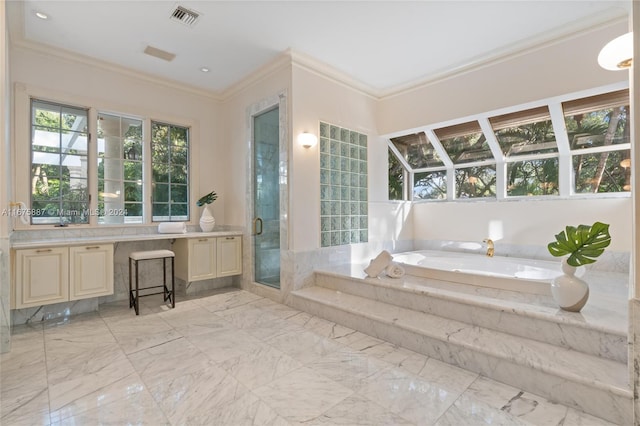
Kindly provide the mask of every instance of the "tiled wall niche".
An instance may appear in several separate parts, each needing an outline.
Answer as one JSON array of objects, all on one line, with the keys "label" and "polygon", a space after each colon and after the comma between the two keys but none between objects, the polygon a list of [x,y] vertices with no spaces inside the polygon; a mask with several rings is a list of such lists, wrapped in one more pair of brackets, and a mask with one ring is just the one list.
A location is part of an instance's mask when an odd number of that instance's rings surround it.
[{"label": "tiled wall niche", "polygon": [[367,174],[368,167],[367,160],[367,136],[358,132],[326,123],[320,121],[320,146],[321,216],[321,247],[325,247],[364,242],[368,242],[368,194],[367,187],[368,183]]}]

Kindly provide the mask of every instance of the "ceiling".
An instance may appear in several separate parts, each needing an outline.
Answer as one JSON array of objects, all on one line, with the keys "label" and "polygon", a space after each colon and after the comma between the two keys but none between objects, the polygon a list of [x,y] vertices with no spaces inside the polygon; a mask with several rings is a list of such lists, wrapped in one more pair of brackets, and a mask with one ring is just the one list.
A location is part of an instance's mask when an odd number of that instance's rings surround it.
[{"label": "ceiling", "polygon": [[[47,45],[201,89],[219,95],[255,70],[270,62],[289,49],[321,63],[356,82],[372,95],[383,96],[401,89],[577,32],[608,21],[627,18],[631,1],[602,0],[598,1],[577,0],[427,1],[194,1],[40,0],[7,0],[11,41],[15,43],[35,43]],[[201,14],[192,28],[169,18],[177,4]],[[142,53],[147,45],[176,54],[175,60],[168,62]],[[36,18],[35,11],[47,13],[49,20]],[[203,67],[210,68],[208,74],[199,70]]]}]

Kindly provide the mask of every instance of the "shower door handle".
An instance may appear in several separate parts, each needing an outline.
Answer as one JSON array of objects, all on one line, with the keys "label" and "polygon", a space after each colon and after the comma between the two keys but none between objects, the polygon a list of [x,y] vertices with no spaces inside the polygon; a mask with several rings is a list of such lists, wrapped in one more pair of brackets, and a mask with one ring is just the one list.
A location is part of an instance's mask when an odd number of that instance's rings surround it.
[{"label": "shower door handle", "polygon": [[[259,217],[258,217],[253,220],[253,234],[256,235],[261,235],[263,231],[263,220]],[[259,232],[258,231],[258,226],[257,228],[258,221],[260,225]]]}]

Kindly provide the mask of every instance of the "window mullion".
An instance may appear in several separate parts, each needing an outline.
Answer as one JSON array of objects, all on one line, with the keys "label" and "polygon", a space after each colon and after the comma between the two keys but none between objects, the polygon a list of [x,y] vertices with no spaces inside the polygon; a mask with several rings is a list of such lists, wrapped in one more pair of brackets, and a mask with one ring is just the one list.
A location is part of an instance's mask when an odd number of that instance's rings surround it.
[{"label": "window mullion", "polygon": [[142,144],[143,148],[142,159],[143,157],[143,223],[147,224],[152,223],[153,193],[152,164],[151,130],[151,120],[147,118],[143,120]]},{"label": "window mullion", "polygon": [[506,196],[506,172],[505,159],[492,127],[487,117],[478,119],[479,124],[496,161],[496,196],[497,200],[503,200]]},{"label": "window mullion", "polygon": [[447,169],[453,168],[453,163],[449,156],[446,152],[439,139],[435,133],[432,129],[428,129],[424,131],[429,140],[440,157]]},{"label": "window mullion", "polygon": [[89,206],[90,211],[89,218],[89,222],[90,226],[96,226],[98,223],[98,213],[97,215],[99,193],[98,192],[98,156],[97,152],[98,142],[98,133],[97,126],[98,114],[96,108],[90,108],[88,112],[88,122],[87,126],[88,130],[88,168],[89,172],[87,177],[88,183],[90,201]]},{"label": "window mullion", "polygon": [[569,197],[572,193],[572,171],[570,145],[565,123],[563,110],[561,103],[553,103],[548,105],[559,154],[559,172],[558,181],[559,196],[564,197]]}]

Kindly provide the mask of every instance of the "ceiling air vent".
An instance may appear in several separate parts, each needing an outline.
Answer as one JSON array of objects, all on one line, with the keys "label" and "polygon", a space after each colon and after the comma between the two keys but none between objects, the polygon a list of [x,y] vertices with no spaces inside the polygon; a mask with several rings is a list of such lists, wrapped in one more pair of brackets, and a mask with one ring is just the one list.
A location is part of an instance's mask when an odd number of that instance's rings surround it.
[{"label": "ceiling air vent", "polygon": [[171,19],[178,21],[186,25],[191,27],[195,25],[200,15],[198,12],[193,11],[181,6],[176,6],[171,15]]}]

